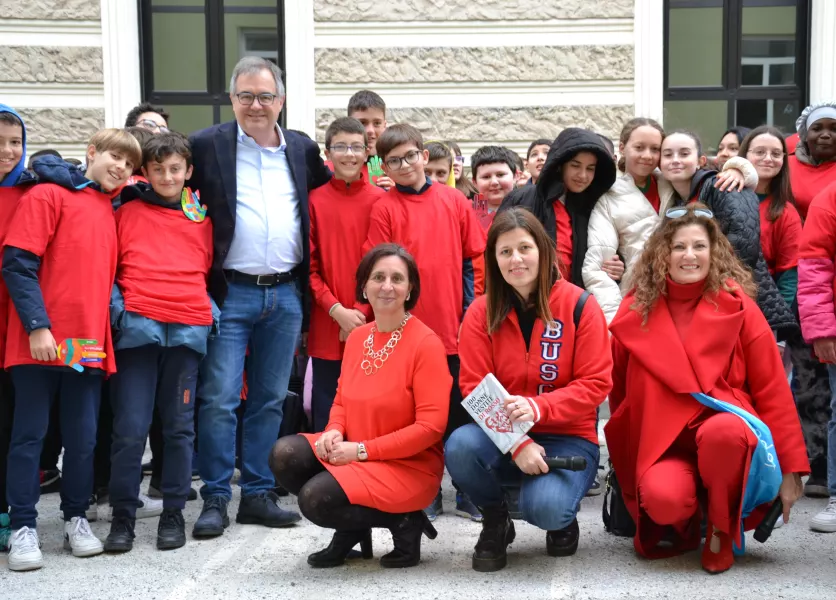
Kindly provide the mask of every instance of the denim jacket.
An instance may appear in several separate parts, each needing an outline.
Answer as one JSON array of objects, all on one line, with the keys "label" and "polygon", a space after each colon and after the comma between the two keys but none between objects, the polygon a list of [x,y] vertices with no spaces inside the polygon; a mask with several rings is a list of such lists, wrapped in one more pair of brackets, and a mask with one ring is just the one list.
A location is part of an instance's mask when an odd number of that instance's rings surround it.
[{"label": "denim jacket", "polygon": [[207,340],[219,334],[220,310],[210,296],[213,322],[212,326],[201,326],[159,322],[129,311],[125,310],[124,299],[118,286],[113,284],[110,307],[110,314],[115,351],[150,345],[158,345],[164,347],[185,346],[202,355],[207,353]]}]

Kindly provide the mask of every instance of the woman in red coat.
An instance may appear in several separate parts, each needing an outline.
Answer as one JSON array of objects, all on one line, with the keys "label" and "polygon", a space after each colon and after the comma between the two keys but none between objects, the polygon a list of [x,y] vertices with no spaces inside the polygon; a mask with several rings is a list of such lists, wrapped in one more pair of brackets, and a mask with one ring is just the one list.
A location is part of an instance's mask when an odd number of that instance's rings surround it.
[{"label": "woman in red coat", "polygon": [[405,249],[395,244],[382,244],[369,251],[359,265],[356,276],[356,302],[371,305],[375,321],[353,329],[346,342],[339,383],[329,422],[322,434],[287,436],[276,442],[269,461],[278,484],[298,496],[299,507],[304,516],[317,525],[337,530],[329,547],[308,557],[308,563],[315,567],[333,567],[342,564],[354,545],[361,543],[364,558],[371,558],[371,527],[388,528],[392,533],[395,549],[381,558],[381,567],[407,567],[419,564],[422,533],[433,539],[437,534],[422,510],[431,503],[440,486],[444,467],[441,441],[447,422],[452,379],[449,373],[445,348],[437,335],[407,311],[416,305],[421,291],[417,265]]},{"label": "woman in red coat", "polygon": [[[463,396],[471,393],[488,373],[492,373],[510,394],[504,404],[510,421],[533,421],[534,427],[505,455],[477,424],[467,424],[454,431],[444,448],[447,469],[463,491],[477,504],[483,515],[482,530],[472,558],[473,569],[484,572],[501,570],[507,562],[506,547],[514,540],[515,532],[501,485],[519,483],[521,518],[546,531],[546,550],[550,556],[570,556],[577,550],[579,535],[576,514],[595,477],[599,460],[596,410],[611,389],[611,360],[605,316],[593,297],[587,296],[576,325],[574,313],[584,290],[561,278],[556,267],[555,248],[537,217],[523,208],[512,208],[497,215],[489,231],[486,255],[487,293],[474,301],[463,319],[459,345],[461,360],[460,383]],[[586,468],[581,471],[549,471],[543,456],[585,456]]]},{"label": "woman in red coat", "polygon": [[[733,565],[733,541],[740,545],[742,499],[757,438],[739,416],[706,408],[690,395],[699,392],[740,407],[759,418],[770,428],[783,477],[779,493],[784,505],[784,520],[788,522],[790,509],[802,492],[800,476],[810,471],[799,421],[772,331],[751,295],[755,293],[751,277],[735,257],[733,250],[706,206],[698,204],[668,210],[662,226],[652,235],[636,268],[635,288],[624,300],[611,327],[614,360],[613,387],[610,397],[612,416],[605,429],[611,459],[621,485],[626,505],[638,527],[633,543],[638,553],[651,559],[670,556],[699,547],[701,518],[707,512],[708,534],[702,557],[703,568],[712,574],[726,571]],[[761,507],[744,523],[747,529],[754,527],[767,507]],[[659,546],[663,538],[673,544]]]}]

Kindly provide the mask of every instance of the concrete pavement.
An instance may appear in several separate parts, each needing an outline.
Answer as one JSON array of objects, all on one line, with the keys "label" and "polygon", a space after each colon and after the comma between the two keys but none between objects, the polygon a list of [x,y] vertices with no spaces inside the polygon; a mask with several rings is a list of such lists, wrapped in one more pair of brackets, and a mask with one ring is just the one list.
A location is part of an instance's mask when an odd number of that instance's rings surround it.
[{"label": "concrete pavement", "polygon": [[[306,522],[288,530],[277,530],[233,524],[222,538],[206,541],[189,540],[185,548],[162,553],[154,548],[157,518],[137,522],[135,548],[129,554],[78,559],[62,549],[62,526],[58,513],[58,494],[42,497],[39,528],[46,565],[40,572],[13,573],[6,570],[6,555],[0,555],[0,597],[15,600],[113,599],[128,600],[168,600],[331,599],[344,600],[541,599],[613,600],[620,599],[739,599],[766,598],[819,599],[836,598],[836,535],[817,534],[807,529],[808,521],[826,501],[801,500],[790,524],[776,531],[765,546],[750,539],[747,555],[728,573],[710,577],[701,570],[698,552],[677,558],[652,562],[636,557],[630,540],[605,534],[600,520],[602,497],[585,499],[579,516],[581,539],[577,555],[557,560],[545,555],[545,533],[525,523],[517,521],[517,539],[510,549],[508,568],[492,575],[472,572],[469,559],[481,526],[450,514],[442,515],[435,524],[440,534],[435,541],[424,539],[421,565],[410,570],[381,570],[376,560],[355,562],[335,569],[313,570],[305,562],[307,554],[327,546],[331,533]],[[387,531],[374,531],[375,558],[392,549],[391,537]],[[189,503],[186,516],[189,532],[199,512],[199,501]],[[91,524],[95,533],[104,540],[110,527],[106,520]],[[451,511],[454,505],[452,487],[445,481],[445,506]],[[234,521],[238,490],[229,512]],[[295,506],[293,498],[285,498],[282,505]],[[108,509],[102,507],[99,512],[103,519]]]}]

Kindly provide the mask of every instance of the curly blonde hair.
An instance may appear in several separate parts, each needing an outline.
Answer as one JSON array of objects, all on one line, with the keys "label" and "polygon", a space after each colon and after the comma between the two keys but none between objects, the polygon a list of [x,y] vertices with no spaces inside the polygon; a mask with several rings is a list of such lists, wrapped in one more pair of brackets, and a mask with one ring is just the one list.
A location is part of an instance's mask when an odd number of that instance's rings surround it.
[{"label": "curly blonde hair", "polygon": [[699,225],[706,230],[710,243],[710,263],[706,283],[705,291],[715,293],[722,289],[728,292],[740,289],[750,297],[755,298],[757,290],[750,272],[737,258],[731,245],[715,220],[695,214],[695,209],[708,210],[706,206],[697,203],[687,206],[687,214],[678,218],[666,218],[648,240],[634,270],[635,301],[630,308],[640,313],[643,318],[643,325],[647,323],[650,312],[661,295],[667,295],[667,279],[672,240],[677,230],[692,225]]}]

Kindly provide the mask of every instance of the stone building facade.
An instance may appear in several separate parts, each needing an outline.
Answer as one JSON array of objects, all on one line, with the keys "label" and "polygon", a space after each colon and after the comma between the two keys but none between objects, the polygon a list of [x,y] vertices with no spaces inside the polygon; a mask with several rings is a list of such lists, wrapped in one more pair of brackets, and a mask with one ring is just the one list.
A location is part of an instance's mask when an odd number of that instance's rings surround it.
[{"label": "stone building facade", "polygon": [[[190,50],[205,43],[210,61],[214,44],[226,47],[218,60],[221,82],[239,54],[250,52],[247,34],[275,35],[275,54],[286,69],[288,100],[285,111],[286,125],[321,138],[329,121],[344,114],[348,99],[358,89],[371,88],[383,96],[389,108],[389,122],[409,122],[420,128],[428,138],[457,140],[467,156],[482,143],[503,143],[521,152],[535,137],[553,138],[564,126],[585,126],[615,139],[623,122],[639,114],[665,122],[670,95],[665,87],[666,10],[710,11],[726,4],[745,6],[740,0],[545,0],[535,3],[512,0],[149,0],[1,0],[0,5],[0,101],[18,107],[28,124],[30,152],[50,146],[70,156],[80,156],[87,138],[101,126],[121,126],[129,109],[143,99],[172,98],[162,103],[173,111],[172,126],[185,132],[229,118],[231,112],[222,90],[202,90],[201,103],[215,103],[213,110],[187,106],[191,92],[159,96],[145,70],[157,40],[146,25],[181,15],[193,19],[204,8],[207,25],[177,30]],[[836,97],[836,35],[836,3],[827,0],[775,3],[802,6],[810,25],[807,54],[796,65],[805,67],[801,97],[806,102]],[[169,62],[157,59],[153,69],[214,69],[198,63],[178,67],[176,51]],[[250,10],[256,22],[270,22],[266,30],[232,23]],[[209,39],[214,13],[227,41]],[[698,120],[702,105],[697,101],[693,113]],[[712,132],[726,123],[712,123]],[[229,43],[237,35],[242,44]]]}]

